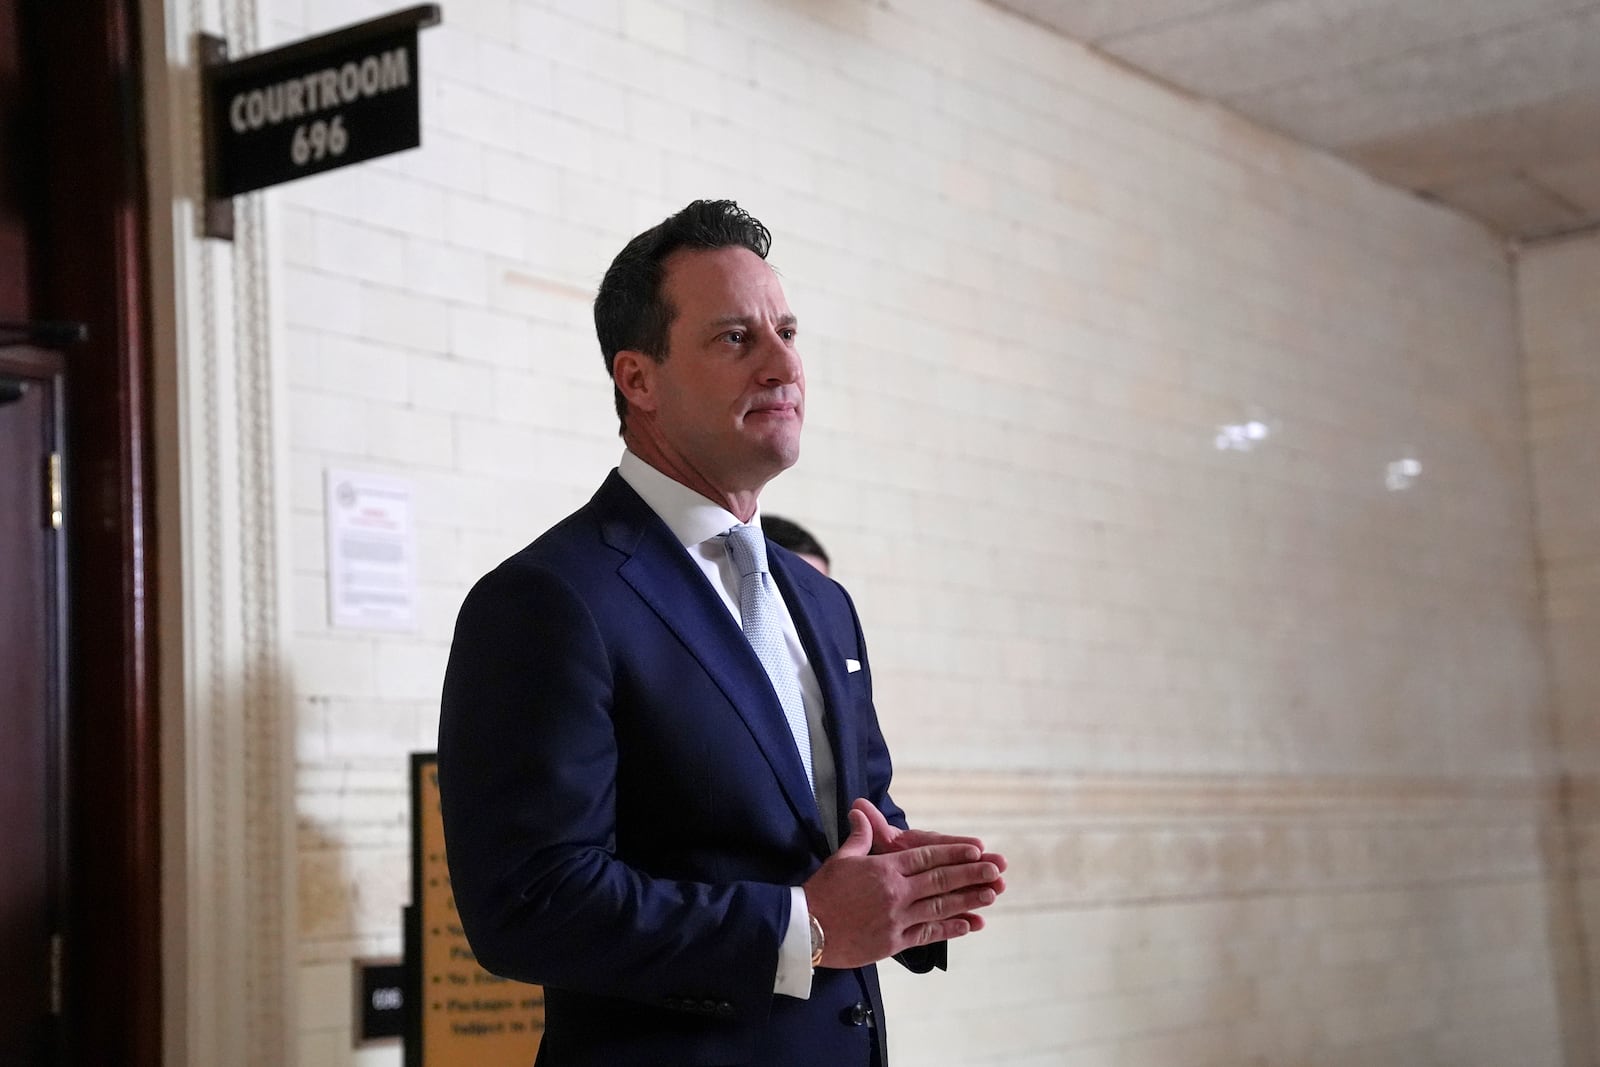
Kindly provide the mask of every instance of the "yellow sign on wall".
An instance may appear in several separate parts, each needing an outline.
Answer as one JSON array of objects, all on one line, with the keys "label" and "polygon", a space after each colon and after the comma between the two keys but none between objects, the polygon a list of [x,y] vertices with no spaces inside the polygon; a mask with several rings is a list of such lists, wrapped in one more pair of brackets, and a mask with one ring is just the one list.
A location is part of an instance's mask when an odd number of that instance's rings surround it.
[{"label": "yellow sign on wall", "polygon": [[412,819],[413,887],[408,954],[412,956],[407,1067],[531,1067],[543,1033],[544,1003],[542,988],[494,976],[479,966],[464,936],[450,883],[439,800],[436,756],[432,752],[412,755]]}]

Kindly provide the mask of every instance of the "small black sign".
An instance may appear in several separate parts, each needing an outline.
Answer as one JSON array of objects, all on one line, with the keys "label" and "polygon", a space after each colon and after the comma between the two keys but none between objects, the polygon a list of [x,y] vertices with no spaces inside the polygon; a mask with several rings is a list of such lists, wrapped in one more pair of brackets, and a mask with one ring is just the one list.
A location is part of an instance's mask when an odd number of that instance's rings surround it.
[{"label": "small black sign", "polygon": [[374,962],[357,960],[357,1043],[378,1039],[400,1037],[404,1034],[405,1016],[405,974],[403,965],[398,962]]},{"label": "small black sign", "polygon": [[208,192],[212,198],[223,198],[300,178],[420,145],[418,29],[439,22],[438,5],[424,5],[246,58],[205,67],[207,129],[209,139]]}]

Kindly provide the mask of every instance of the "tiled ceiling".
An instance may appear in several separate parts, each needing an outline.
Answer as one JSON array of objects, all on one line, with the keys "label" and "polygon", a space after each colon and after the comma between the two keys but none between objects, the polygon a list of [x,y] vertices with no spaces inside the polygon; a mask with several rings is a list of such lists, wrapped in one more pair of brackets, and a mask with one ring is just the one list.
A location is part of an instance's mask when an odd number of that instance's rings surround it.
[{"label": "tiled ceiling", "polygon": [[1301,141],[1328,149],[1384,180],[1448,203],[1510,238],[1530,240],[1600,225],[1600,0],[993,0],[996,4],[1074,38],[1176,87],[1213,100]]}]

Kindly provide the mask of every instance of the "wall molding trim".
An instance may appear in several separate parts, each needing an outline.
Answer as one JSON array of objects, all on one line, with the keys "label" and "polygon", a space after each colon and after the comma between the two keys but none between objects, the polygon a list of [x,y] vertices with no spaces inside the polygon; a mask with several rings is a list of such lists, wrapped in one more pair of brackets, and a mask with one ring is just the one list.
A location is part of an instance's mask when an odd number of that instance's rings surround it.
[{"label": "wall molding trim", "polygon": [[260,196],[236,198],[236,238],[231,244],[200,237],[204,184],[197,34],[220,32],[236,55],[257,49],[256,0],[195,0],[179,6],[145,0],[146,40],[154,61],[146,85],[152,204],[171,204],[171,214],[153,211],[158,285],[169,285],[171,334],[158,350],[168,384],[161,448],[163,547],[164,845],[167,861],[164,941],[167,958],[166,1058],[169,1063],[280,1067],[296,1059],[295,875],[291,695],[283,667],[287,633],[287,497],[280,489],[287,466],[282,415],[282,346],[275,337],[269,207]]},{"label": "wall molding trim", "polygon": [[1454,817],[1473,807],[1503,812],[1509,809],[1555,809],[1563,788],[1585,797],[1600,810],[1600,780],[1568,783],[1554,777],[1456,777],[1438,776],[1119,774],[1032,771],[1006,772],[917,767],[896,769],[895,793],[916,793],[920,806],[1022,818],[1043,813],[1065,812],[1076,818],[1152,818],[1343,815],[1366,813],[1390,819],[1400,812],[1409,817]]},{"label": "wall molding trim", "polygon": [[1241,896],[1251,894],[1381,890],[1435,884],[1544,879],[1568,868],[1569,857],[1559,780],[1506,778],[1111,775],[976,772],[919,768],[896,773],[894,796],[913,815],[913,824],[955,833],[976,832],[1009,857],[1013,873],[1005,904],[1012,908],[1049,909]]}]

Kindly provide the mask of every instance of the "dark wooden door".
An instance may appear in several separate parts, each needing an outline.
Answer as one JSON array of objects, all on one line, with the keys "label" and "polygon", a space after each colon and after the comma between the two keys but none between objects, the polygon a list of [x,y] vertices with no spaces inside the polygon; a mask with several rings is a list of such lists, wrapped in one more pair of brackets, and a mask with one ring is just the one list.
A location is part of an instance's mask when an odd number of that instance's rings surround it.
[{"label": "dark wooden door", "polygon": [[24,66],[15,0],[0,1],[0,832],[6,836],[0,871],[0,1048],[6,1061],[28,1066],[58,1063],[55,1021],[59,1004],[60,924],[64,913],[63,692],[63,541],[51,487],[59,489],[60,409],[60,360],[57,354],[25,346],[26,325],[35,317],[34,245],[39,241],[38,123]]},{"label": "dark wooden door", "polygon": [[58,379],[51,353],[0,351],[0,824],[6,839],[0,871],[0,1047],[20,1065],[52,1064],[60,943],[56,938],[62,911],[62,807],[61,798],[62,658],[61,536],[52,514],[51,469],[58,461]]}]

